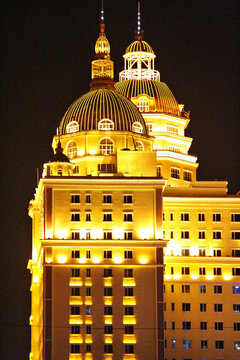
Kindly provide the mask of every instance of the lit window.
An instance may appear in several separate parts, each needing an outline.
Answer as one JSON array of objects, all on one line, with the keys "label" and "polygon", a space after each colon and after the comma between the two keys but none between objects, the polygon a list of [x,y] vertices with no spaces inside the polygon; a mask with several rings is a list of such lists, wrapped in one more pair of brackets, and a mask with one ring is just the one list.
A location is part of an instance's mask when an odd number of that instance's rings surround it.
[{"label": "lit window", "polygon": [[75,121],[70,122],[67,126],[67,133],[71,133],[76,132],[79,130],[79,124]]},{"label": "lit window", "polygon": [[140,112],[148,112],[149,110],[149,102],[148,98],[144,97],[140,97],[137,101],[137,106]]},{"label": "lit window", "polygon": [[233,240],[240,240],[240,231],[233,231],[231,234],[232,241]]},{"label": "lit window", "polygon": [[218,331],[222,331],[223,329],[223,322],[215,322],[215,330]]},{"label": "lit window", "polygon": [[171,168],[171,178],[180,179],[180,172],[178,168]]},{"label": "lit window", "polygon": [[240,286],[236,285],[235,285],[233,286],[232,287],[232,293],[235,294],[240,294]]},{"label": "lit window", "polygon": [[137,141],[135,145],[137,151],[144,151],[144,147],[142,143],[142,142]]},{"label": "lit window", "polygon": [[238,351],[240,351],[240,341],[234,341],[234,349]]},{"label": "lit window", "polygon": [[138,122],[134,122],[132,126],[132,131],[137,133],[141,133],[143,132],[143,128],[141,124]]},{"label": "lit window", "polygon": [[174,152],[181,153],[182,151],[181,147],[174,145],[169,145],[169,150]]},{"label": "lit window", "polygon": [[146,123],[146,125],[148,133],[152,132],[153,131],[152,127],[152,123]]},{"label": "lit window", "polygon": [[224,341],[222,340],[216,340],[215,343],[215,349],[224,349]]},{"label": "lit window", "polygon": [[178,133],[178,127],[171,125],[167,125],[167,132],[177,135]]},{"label": "lit window", "polygon": [[77,143],[74,141],[70,141],[67,146],[67,155],[69,158],[73,158],[77,156]]},{"label": "lit window", "polygon": [[235,312],[240,313],[240,304],[233,304],[233,312]]},{"label": "lit window", "polygon": [[80,203],[80,195],[78,194],[75,194],[71,195],[71,203]]},{"label": "lit window", "polygon": [[104,119],[98,122],[98,130],[114,130],[114,125],[113,121],[112,121],[109,119]]},{"label": "lit window", "polygon": [[113,147],[113,142],[112,140],[108,138],[105,138],[101,140],[99,146],[100,154],[103,155],[109,155],[113,153],[114,145]]},{"label": "lit window", "polygon": [[175,349],[176,347],[176,339],[172,339],[172,348]]},{"label": "lit window", "polygon": [[183,177],[185,181],[192,181],[192,172],[185,170],[183,172]]},{"label": "lit window", "polygon": [[240,222],[240,213],[233,213],[235,214],[231,214],[231,221],[234,222]]},{"label": "lit window", "polygon": [[190,340],[183,340],[183,348],[186,349],[191,349],[192,345],[192,341]]}]

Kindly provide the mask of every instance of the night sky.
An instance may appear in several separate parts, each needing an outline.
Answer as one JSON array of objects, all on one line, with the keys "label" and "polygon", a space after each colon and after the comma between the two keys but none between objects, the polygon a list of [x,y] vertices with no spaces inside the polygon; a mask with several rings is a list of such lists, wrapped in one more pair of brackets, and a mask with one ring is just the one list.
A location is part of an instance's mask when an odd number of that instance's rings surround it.
[{"label": "night sky", "polygon": [[[100,0],[49,0],[23,1],[9,0],[3,5],[1,40],[2,53],[1,62],[1,215],[1,229],[1,328],[5,334],[0,336],[0,358],[11,360],[27,359],[30,349],[30,333],[28,323],[30,312],[30,275],[26,268],[28,260],[31,256],[31,221],[27,214],[28,202],[33,196],[36,185],[36,168],[42,169],[43,163],[48,161],[51,154],[51,140],[64,113],[73,100],[89,90],[90,70],[90,63],[94,56],[94,45],[99,33],[99,10]],[[144,0],[142,4],[142,14],[145,39],[154,49],[156,56],[156,68],[161,72],[161,80],[167,83],[178,101],[191,111],[191,121],[186,134],[194,139],[190,153],[198,156],[199,163],[198,180],[229,180],[230,193],[236,193],[240,188],[240,173],[239,169],[240,147],[239,51],[240,0]],[[126,48],[135,38],[137,0],[105,0],[105,11],[106,33],[111,45],[111,56],[115,64],[115,81],[123,67],[123,55]]]}]

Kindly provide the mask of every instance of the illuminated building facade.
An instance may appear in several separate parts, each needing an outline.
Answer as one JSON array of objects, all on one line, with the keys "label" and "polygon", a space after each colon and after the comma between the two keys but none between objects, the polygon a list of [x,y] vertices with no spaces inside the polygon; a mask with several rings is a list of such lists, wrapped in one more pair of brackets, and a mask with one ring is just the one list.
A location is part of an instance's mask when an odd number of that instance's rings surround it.
[{"label": "illuminated building facade", "polygon": [[30,358],[34,360],[88,360],[92,359],[117,360],[175,360],[227,360],[240,358],[240,196],[227,196],[227,182],[196,181],[197,157],[188,154],[192,139],[184,135],[189,122],[189,113],[176,100],[167,85],[160,81],[160,74],[154,67],[155,52],[143,39],[139,27],[136,41],[127,47],[124,57],[124,69],[117,84],[113,80],[113,63],[110,58],[110,46],[106,36],[102,9],[100,32],[95,48],[96,55],[92,65],[92,78],[89,92],[77,99],[67,110],[53,139],[54,156],[44,165],[43,174],[29,207],[29,213],[33,221],[33,252],[29,265],[32,275],[32,309],[30,321],[32,328],[32,345]]}]

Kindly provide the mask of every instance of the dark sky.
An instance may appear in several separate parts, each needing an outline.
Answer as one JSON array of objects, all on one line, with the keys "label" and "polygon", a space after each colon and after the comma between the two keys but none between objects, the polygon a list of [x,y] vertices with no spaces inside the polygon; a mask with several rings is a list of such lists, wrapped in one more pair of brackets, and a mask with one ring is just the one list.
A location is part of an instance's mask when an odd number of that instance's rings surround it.
[{"label": "dark sky", "polygon": [[[1,46],[2,50],[1,65],[1,218],[1,269],[2,273],[1,298],[1,327],[5,333],[0,337],[0,358],[13,359],[26,359],[30,350],[28,319],[30,312],[30,295],[29,291],[30,277],[26,268],[27,262],[31,255],[31,222],[27,214],[28,202],[33,196],[36,185],[36,169],[49,159],[51,152],[51,141],[62,116],[71,102],[89,89],[90,71],[90,62],[94,56],[94,47],[99,31],[99,0],[39,0],[5,1],[2,12]],[[191,112],[191,121],[186,134],[194,139],[190,152],[199,156],[200,166],[198,172],[198,180],[229,180],[230,194],[240,189],[239,150],[240,127],[239,72],[239,42],[240,4],[239,0],[144,0],[142,4],[143,27],[145,31],[145,39],[153,48],[157,56],[156,67],[161,72],[161,80],[167,83],[178,101],[185,104]],[[111,44],[111,55],[115,65],[115,81],[123,67],[123,54],[126,47],[134,40],[137,0],[105,0],[106,33]]]}]

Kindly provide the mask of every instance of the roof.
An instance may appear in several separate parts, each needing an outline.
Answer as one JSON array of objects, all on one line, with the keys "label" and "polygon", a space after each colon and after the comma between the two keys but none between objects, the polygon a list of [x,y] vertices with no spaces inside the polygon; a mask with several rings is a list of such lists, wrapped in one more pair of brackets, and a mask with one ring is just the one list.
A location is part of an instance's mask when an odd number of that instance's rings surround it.
[{"label": "roof", "polygon": [[146,42],[142,40],[136,40],[127,47],[125,53],[126,54],[130,52],[145,52],[154,54],[154,52],[151,46]]}]

